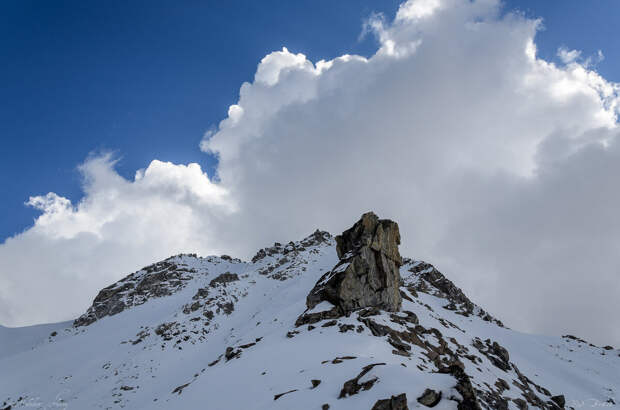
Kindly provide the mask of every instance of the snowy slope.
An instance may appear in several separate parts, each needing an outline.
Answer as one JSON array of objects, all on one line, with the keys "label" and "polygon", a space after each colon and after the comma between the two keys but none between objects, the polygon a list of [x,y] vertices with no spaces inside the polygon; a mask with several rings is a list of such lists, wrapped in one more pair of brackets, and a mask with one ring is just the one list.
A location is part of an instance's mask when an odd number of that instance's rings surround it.
[{"label": "snowy slope", "polygon": [[[512,331],[472,302],[429,264],[406,259],[401,269],[403,302],[401,312],[391,313],[365,309],[342,318],[295,326],[296,320],[306,309],[305,298],[318,279],[338,262],[333,237],[318,231],[301,241],[260,250],[250,263],[224,256],[201,258],[194,255],[178,255],[139,271],[103,290],[87,313],[74,322],[9,329],[0,326],[0,408],[14,408],[245,409],[382,409],[425,408],[418,399],[438,409],[560,407],[562,394],[567,407],[615,407],[620,386],[620,351],[593,346],[577,338],[537,336]],[[332,307],[326,301],[315,307],[314,312]]]}]

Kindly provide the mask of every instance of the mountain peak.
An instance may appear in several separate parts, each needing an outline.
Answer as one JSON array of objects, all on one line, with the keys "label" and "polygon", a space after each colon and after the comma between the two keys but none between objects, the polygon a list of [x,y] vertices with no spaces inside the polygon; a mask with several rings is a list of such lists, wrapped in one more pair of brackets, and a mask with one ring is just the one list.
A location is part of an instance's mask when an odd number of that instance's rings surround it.
[{"label": "mountain peak", "polygon": [[177,255],[146,267],[101,290],[85,314],[71,323],[43,325],[31,328],[0,328],[0,368],[12,370],[0,373],[0,409],[26,407],[167,409],[202,408],[207,397],[210,408],[386,410],[434,407],[445,409],[557,409],[586,402],[605,407],[614,404],[620,384],[620,353],[609,345],[601,349],[579,338],[528,335],[511,330],[476,304],[431,264],[399,255],[400,232],[396,223],[368,213],[336,238],[320,230],[300,240],[263,248],[248,262],[225,255],[202,257],[192,254]]}]

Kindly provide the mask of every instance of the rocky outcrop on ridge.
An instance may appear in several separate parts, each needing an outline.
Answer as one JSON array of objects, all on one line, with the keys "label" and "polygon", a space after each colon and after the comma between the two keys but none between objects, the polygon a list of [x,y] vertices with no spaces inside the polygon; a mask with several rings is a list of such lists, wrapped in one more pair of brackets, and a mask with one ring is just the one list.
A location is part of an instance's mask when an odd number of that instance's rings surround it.
[{"label": "rocky outcrop on ridge", "polygon": [[336,237],[336,250],[340,260],[332,270],[321,277],[307,297],[307,307],[306,318],[300,318],[300,323],[310,323],[319,317],[310,311],[322,302],[328,302],[335,307],[327,314],[333,316],[347,315],[356,310],[371,307],[387,311],[399,311],[401,304],[401,297],[399,289],[400,281],[399,269],[402,264],[402,259],[399,252],[400,236],[398,224],[390,220],[380,219],[373,212],[367,212],[349,229]]}]

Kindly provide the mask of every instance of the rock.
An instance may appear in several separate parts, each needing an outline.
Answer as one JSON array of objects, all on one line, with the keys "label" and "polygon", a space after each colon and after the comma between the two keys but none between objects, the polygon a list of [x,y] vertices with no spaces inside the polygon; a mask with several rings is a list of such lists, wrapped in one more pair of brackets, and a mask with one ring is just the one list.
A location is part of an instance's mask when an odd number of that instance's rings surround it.
[{"label": "rock", "polygon": [[427,388],[421,396],[416,399],[421,404],[427,407],[433,407],[437,405],[441,399],[443,393]]},{"label": "rock", "polygon": [[407,403],[406,393],[403,393],[397,396],[393,396],[389,399],[383,399],[376,402],[372,408],[372,410],[409,410]]},{"label": "rock", "polygon": [[359,221],[351,228],[336,237],[338,255],[340,259],[339,263],[319,280],[307,297],[307,306],[310,310],[323,301],[327,301],[335,305],[340,314],[346,315],[355,310],[368,307],[373,307],[388,311],[399,311],[401,304],[401,297],[399,289],[400,280],[399,267],[403,264],[398,248],[400,241],[399,229],[397,223],[389,220],[380,220],[374,213],[370,212],[363,215]]},{"label": "rock", "polygon": [[321,380],[315,379],[313,379],[311,380],[312,388],[316,388],[317,386],[321,384]]},{"label": "rock", "polygon": [[469,376],[460,365],[453,365],[440,369],[439,368],[439,373],[450,374],[457,380],[457,385],[454,387],[461,396],[458,406],[458,410],[481,410],[481,407],[477,399],[476,391],[474,389]]},{"label": "rock", "polygon": [[297,391],[297,389],[293,389],[293,390],[286,391],[286,392],[274,395],[274,401],[279,399],[281,397],[287,394],[292,393]]},{"label": "rock", "polygon": [[239,278],[237,274],[228,272],[225,272],[217,277],[210,281],[210,287],[214,287],[218,284],[223,284],[225,287],[227,283],[228,283],[236,281],[239,281]]},{"label": "rock", "polygon": [[324,410],[329,410],[330,407],[329,404],[326,403],[322,405],[321,409]]},{"label": "rock", "polygon": [[170,261],[174,258],[170,258],[164,261],[148,266],[137,272],[131,274],[116,283],[105,288],[100,291],[85,314],[76,319],[73,323],[74,327],[87,326],[106,316],[113,316],[132,306],[140,305],[151,299],[170,295],[184,288],[186,281],[192,279],[191,272]]},{"label": "rock", "polygon": [[191,383],[187,383],[176,387],[172,392],[172,394],[177,393],[179,395],[181,395],[184,388],[188,387],[190,384]]},{"label": "rock", "polygon": [[561,408],[564,408],[565,406],[565,399],[564,395],[558,395],[550,397],[552,398],[550,399],[555,403]]},{"label": "rock", "polygon": [[374,377],[364,382],[360,383],[360,379],[368,373],[372,368],[376,366],[385,365],[385,363],[377,363],[365,366],[362,370],[356,377],[345,382],[342,388],[340,393],[339,398],[343,398],[357,394],[361,390],[365,391],[371,389],[378,380],[378,378]]}]

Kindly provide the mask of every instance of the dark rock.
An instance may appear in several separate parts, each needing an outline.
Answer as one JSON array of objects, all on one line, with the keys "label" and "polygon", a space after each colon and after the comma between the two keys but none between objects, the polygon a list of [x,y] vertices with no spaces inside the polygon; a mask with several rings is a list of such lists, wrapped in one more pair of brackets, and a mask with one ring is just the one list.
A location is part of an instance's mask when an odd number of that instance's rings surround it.
[{"label": "dark rock", "polygon": [[440,402],[442,395],[441,391],[437,392],[434,390],[427,388],[421,396],[416,399],[421,404],[427,407],[434,407]]},{"label": "dark rock", "polygon": [[380,220],[374,213],[370,212],[363,215],[359,221],[351,228],[336,237],[337,251],[340,261],[334,268],[320,279],[307,297],[307,306],[310,310],[322,301],[328,301],[334,305],[340,310],[340,314],[347,314],[355,310],[367,307],[372,307],[389,311],[399,311],[401,304],[401,297],[399,289],[400,280],[399,267],[403,263],[397,247],[400,243],[400,236],[398,226],[395,222],[388,220]]},{"label": "dark rock", "polygon": [[385,399],[379,400],[375,403],[371,410],[409,410],[407,403],[406,393],[403,393],[397,396],[393,396],[389,399]]},{"label": "dark rock", "polygon": [[495,386],[499,389],[500,393],[501,393],[506,390],[509,390],[510,388],[509,384],[503,379],[499,377],[495,384]]},{"label": "dark rock", "polygon": [[503,347],[494,341],[491,343],[490,339],[486,339],[483,343],[480,339],[476,337],[473,341],[472,345],[488,358],[495,366],[502,370],[506,371],[510,370],[511,366],[509,360],[510,359],[508,351]]},{"label": "dark rock", "polygon": [[321,321],[327,319],[332,319],[337,318],[342,316],[340,309],[337,306],[332,309],[328,310],[319,312],[311,313],[305,313],[298,317],[295,324],[297,326],[301,326],[307,324],[313,324]]},{"label": "dark rock", "polygon": [[224,272],[226,273],[221,274],[212,280],[210,282],[210,287],[214,287],[219,284],[223,284],[225,287],[227,283],[235,282],[233,281],[239,281],[239,278],[237,274],[228,272]]},{"label": "dark rock", "polygon": [[344,398],[353,395],[357,394],[361,390],[369,390],[375,384],[378,379],[377,377],[372,378],[362,383],[359,383],[359,380],[365,375],[374,367],[380,365],[385,365],[385,363],[378,363],[365,366],[362,370],[356,377],[345,382],[342,388],[340,393],[339,398]]},{"label": "dark rock", "polygon": [[207,298],[209,293],[207,288],[199,288],[197,292],[192,298],[194,300],[202,299]]},{"label": "dark rock", "polygon": [[226,359],[228,361],[232,359],[237,358],[241,356],[241,349],[236,349],[232,347],[227,347],[225,352],[224,356]]},{"label": "dark rock", "polygon": [[337,320],[333,320],[329,321],[323,324],[321,327],[328,327],[335,326],[337,324]]},{"label": "dark rock", "polygon": [[561,408],[564,408],[565,406],[565,399],[564,395],[558,395],[550,397],[552,398],[550,399],[555,403]]},{"label": "dark rock", "polygon": [[518,398],[517,399],[513,399],[513,401],[517,406],[519,409],[520,410],[527,410],[528,408],[527,402],[525,400]]},{"label": "dark rock", "polygon": [[311,381],[312,385],[312,388],[316,388],[317,386],[321,384],[321,380],[316,379],[312,379]]},{"label": "dark rock", "polygon": [[355,325],[351,324],[340,324],[339,326],[339,330],[341,333],[345,333],[350,330],[354,330],[355,329]]},{"label": "dark rock", "polygon": [[73,322],[74,327],[86,326],[106,316],[113,316],[132,306],[140,305],[152,298],[167,296],[172,294],[185,287],[185,281],[190,280],[192,277],[187,269],[182,268],[167,260],[146,267],[101,290],[95,298],[88,311]]},{"label": "dark rock", "polygon": [[489,315],[481,309],[477,310],[475,305],[453,282],[448,279],[431,264],[421,261],[415,261],[404,258],[404,267],[411,266],[407,270],[412,274],[404,279],[408,291],[415,295],[417,291],[430,294],[446,299],[450,302],[443,308],[465,316],[473,315],[476,310],[478,316],[503,328],[503,323]]},{"label": "dark rock", "polygon": [[187,383],[176,387],[172,392],[173,394],[176,393],[179,395],[182,393],[183,389],[190,385],[190,383]]},{"label": "dark rock", "polygon": [[226,315],[230,315],[234,310],[234,304],[231,302],[227,302],[223,303],[220,302],[216,303],[217,308],[218,306],[217,312],[219,313],[221,309]]},{"label": "dark rock", "polygon": [[282,393],[274,395],[274,401],[287,394],[297,391],[297,389],[295,389]]},{"label": "dark rock", "polygon": [[322,405],[321,409],[324,410],[329,410],[330,407],[329,404],[326,403]]},{"label": "dark rock", "polygon": [[455,388],[461,396],[461,399],[458,404],[457,408],[460,410],[481,410],[481,407],[477,399],[476,393],[472,385],[469,375],[464,371],[463,367],[456,364],[453,364],[447,367],[439,369],[439,373],[444,373],[451,374],[457,381]]}]

